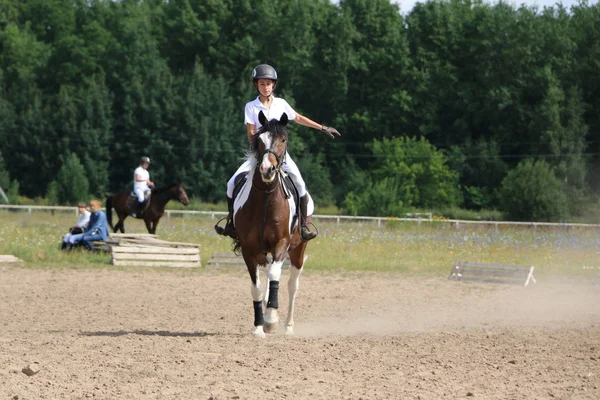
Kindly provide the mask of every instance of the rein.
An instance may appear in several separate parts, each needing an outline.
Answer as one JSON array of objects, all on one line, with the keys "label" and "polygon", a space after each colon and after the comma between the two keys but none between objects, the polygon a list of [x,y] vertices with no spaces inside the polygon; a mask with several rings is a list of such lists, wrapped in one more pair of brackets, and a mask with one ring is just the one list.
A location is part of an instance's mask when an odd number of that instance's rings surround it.
[{"label": "rein", "polygon": [[[283,185],[283,181],[281,169],[284,160],[287,153],[287,145],[283,152],[281,156],[272,150],[271,149],[267,149],[263,152],[259,158],[259,161],[263,159],[266,154],[270,153],[274,155],[277,161],[277,165],[275,168],[275,174],[277,177],[277,182],[269,189],[261,189],[256,186],[253,181],[252,187],[258,191],[262,191],[264,196],[263,205],[263,214],[261,222],[259,237],[260,245],[260,249],[261,253],[265,253],[264,234],[266,227],[267,219],[268,203],[268,199],[269,195],[276,191],[278,187]],[[259,164],[257,164],[257,169],[259,168]]]}]

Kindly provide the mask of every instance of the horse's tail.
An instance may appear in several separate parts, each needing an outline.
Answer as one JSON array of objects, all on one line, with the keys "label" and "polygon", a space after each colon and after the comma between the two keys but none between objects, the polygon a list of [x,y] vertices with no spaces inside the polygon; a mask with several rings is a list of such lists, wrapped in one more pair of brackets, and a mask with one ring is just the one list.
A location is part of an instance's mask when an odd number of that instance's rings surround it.
[{"label": "horse's tail", "polygon": [[112,200],[113,196],[108,196],[106,200],[106,214],[108,222],[112,230],[114,231],[114,228],[112,222]]}]

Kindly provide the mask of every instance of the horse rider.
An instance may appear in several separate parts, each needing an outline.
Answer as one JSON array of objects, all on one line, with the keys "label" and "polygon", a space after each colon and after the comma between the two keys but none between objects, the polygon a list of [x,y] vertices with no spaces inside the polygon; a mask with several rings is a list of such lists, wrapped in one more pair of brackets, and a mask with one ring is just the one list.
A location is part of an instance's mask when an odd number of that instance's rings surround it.
[{"label": "horse rider", "polygon": [[140,165],[135,169],[134,174],[134,179],[133,192],[137,198],[137,202],[131,213],[132,216],[135,217],[141,213],[144,205],[146,191],[150,190],[149,187],[154,187],[154,183],[150,180],[150,176],[148,170],[147,170],[151,162],[149,157],[145,156],[140,158]]},{"label": "horse rider", "polygon": [[[251,144],[254,140],[254,136],[262,126],[258,117],[261,110],[268,120],[279,119],[285,112],[289,119],[301,125],[321,131],[333,138],[342,135],[334,128],[319,124],[298,113],[282,98],[273,96],[278,80],[277,71],[271,66],[264,63],[253,68],[252,79],[255,88],[259,94],[256,99],[247,103],[245,107],[245,121],[248,139]],[[307,241],[316,237],[318,233],[310,231],[306,225],[307,210],[309,198],[305,183],[297,166],[288,153],[286,153],[283,169],[291,178],[299,192],[301,216],[300,223],[301,227],[300,232],[302,240]],[[229,213],[224,229],[215,224],[215,229],[218,234],[235,238],[235,228],[233,222],[233,194],[235,186],[235,179],[241,172],[249,172],[252,167],[252,161],[248,160],[238,168],[227,184],[227,200]]]}]

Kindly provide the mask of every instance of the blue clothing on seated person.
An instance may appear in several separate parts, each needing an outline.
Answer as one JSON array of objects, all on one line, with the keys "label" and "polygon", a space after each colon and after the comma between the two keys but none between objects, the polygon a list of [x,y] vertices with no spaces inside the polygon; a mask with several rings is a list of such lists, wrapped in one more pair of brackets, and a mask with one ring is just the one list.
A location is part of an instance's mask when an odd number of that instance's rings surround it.
[{"label": "blue clothing on seated person", "polygon": [[109,235],[106,215],[103,211],[99,210],[92,213],[87,227],[83,234],[81,241],[88,249],[92,248],[91,242],[96,241],[105,240]]}]

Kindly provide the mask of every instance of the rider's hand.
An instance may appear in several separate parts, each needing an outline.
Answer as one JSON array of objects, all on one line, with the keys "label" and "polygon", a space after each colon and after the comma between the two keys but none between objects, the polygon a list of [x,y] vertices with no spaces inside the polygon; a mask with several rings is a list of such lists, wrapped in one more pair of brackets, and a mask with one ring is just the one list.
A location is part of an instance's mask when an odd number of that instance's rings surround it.
[{"label": "rider's hand", "polygon": [[336,129],[332,127],[328,127],[324,125],[322,125],[322,129],[321,130],[328,135],[333,139],[337,136],[341,136],[341,135]]}]

